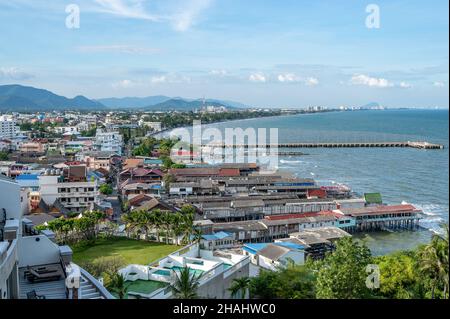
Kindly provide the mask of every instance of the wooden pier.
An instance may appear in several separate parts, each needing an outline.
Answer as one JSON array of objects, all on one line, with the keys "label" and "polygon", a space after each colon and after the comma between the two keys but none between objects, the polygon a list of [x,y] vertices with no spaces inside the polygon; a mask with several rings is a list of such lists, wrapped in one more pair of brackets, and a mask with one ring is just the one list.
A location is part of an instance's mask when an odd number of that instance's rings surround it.
[{"label": "wooden pier", "polygon": [[210,148],[242,148],[246,149],[251,148],[261,149],[266,148],[285,148],[289,149],[296,148],[405,148],[428,149],[444,149],[444,145],[417,141],[408,141],[404,142],[334,142],[326,143],[328,142],[310,143],[287,143],[271,144],[261,145],[239,144],[230,145],[228,144],[212,144],[204,145],[201,147]]}]

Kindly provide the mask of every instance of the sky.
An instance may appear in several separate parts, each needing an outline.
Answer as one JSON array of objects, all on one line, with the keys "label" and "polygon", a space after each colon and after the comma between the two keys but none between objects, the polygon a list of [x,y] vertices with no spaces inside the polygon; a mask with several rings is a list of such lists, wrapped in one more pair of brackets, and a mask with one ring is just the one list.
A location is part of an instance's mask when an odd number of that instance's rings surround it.
[{"label": "sky", "polygon": [[449,108],[449,39],[448,0],[347,0],[115,0],[0,0],[0,84],[20,84],[43,88],[68,97],[84,95],[90,98],[165,95],[173,97],[227,99],[258,107],[359,106],[374,102],[389,107],[430,107]]}]

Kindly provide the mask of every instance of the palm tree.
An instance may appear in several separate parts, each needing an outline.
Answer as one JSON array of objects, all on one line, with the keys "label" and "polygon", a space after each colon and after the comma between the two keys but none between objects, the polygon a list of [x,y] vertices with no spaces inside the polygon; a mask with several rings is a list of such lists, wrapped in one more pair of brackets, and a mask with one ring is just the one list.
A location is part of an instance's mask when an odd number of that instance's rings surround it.
[{"label": "palm tree", "polygon": [[165,212],[161,215],[161,225],[164,229],[165,233],[165,238],[166,244],[169,244],[169,239],[171,226],[172,222],[171,213]]},{"label": "palm tree", "polygon": [[127,287],[125,283],[125,279],[123,275],[118,273],[115,273],[111,275],[111,280],[107,288],[118,295],[119,299],[124,299],[125,296],[127,292]]},{"label": "palm tree", "polygon": [[185,224],[184,216],[181,214],[177,212],[178,213],[173,214],[172,219],[172,231],[176,241],[176,244],[179,245],[179,236],[183,234],[184,234]]},{"label": "palm tree", "polygon": [[199,281],[202,275],[196,275],[195,273],[191,273],[191,269],[188,267],[183,267],[180,271],[176,272],[176,278],[174,282],[171,287],[174,296],[179,299],[195,299],[198,297],[197,292],[199,285]]},{"label": "palm tree", "polygon": [[443,296],[446,300],[449,286],[449,275],[448,271],[449,267],[449,261],[448,257],[449,251],[449,230],[448,225],[444,226],[446,232],[446,236],[437,235],[433,235],[431,242],[422,249],[419,253],[420,260],[419,263],[422,272],[430,278],[432,283],[431,292],[431,298],[435,299],[435,290],[441,285],[443,285]]},{"label": "palm tree", "polygon": [[191,237],[194,231],[193,220],[194,222],[194,215],[192,214],[185,214],[187,215],[183,215],[183,222],[182,227],[183,237],[182,241],[185,243],[190,243],[191,241]]},{"label": "palm tree", "polygon": [[156,233],[157,241],[160,242],[160,229],[162,225],[162,212],[158,209],[154,209],[156,210],[151,211],[149,219],[150,223],[152,224],[156,231]]},{"label": "palm tree", "polygon": [[197,257],[200,258],[201,256],[200,252],[201,248],[200,246],[203,235],[202,231],[199,227],[195,227],[193,230],[193,243],[196,243],[198,246],[198,250]]},{"label": "palm tree", "polygon": [[121,217],[122,220],[125,224],[125,229],[127,233],[127,236],[130,237],[130,234],[134,234],[139,226],[139,221],[136,214],[132,212],[124,214]]},{"label": "palm tree", "polygon": [[240,278],[235,278],[230,288],[228,289],[231,293],[231,297],[234,298],[240,299],[244,299],[247,293],[250,283],[250,279],[247,277],[242,277]]}]

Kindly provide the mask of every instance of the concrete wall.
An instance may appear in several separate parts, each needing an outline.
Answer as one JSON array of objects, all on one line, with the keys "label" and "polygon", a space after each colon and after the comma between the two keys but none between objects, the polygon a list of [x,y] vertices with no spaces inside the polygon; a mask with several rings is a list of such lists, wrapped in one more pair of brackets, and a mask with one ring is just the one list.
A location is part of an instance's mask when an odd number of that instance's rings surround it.
[{"label": "concrete wall", "polygon": [[198,296],[211,299],[231,299],[231,294],[229,290],[228,290],[231,286],[235,278],[249,277],[249,263],[240,269],[235,271],[235,272],[226,278],[224,278],[223,273],[220,275],[212,279],[205,284],[200,287],[198,291]]},{"label": "concrete wall", "polygon": [[15,182],[8,179],[4,179],[0,176],[0,221],[4,220],[3,219],[3,213],[2,208],[6,209],[7,218],[21,219],[22,215],[21,207],[22,209],[21,201],[20,186]]},{"label": "concrete wall", "polygon": [[[0,253],[6,258],[0,258],[0,299],[18,298],[18,285],[17,252],[17,240],[12,241],[10,248],[6,250],[8,246],[8,242],[0,242]],[[8,290],[7,283],[8,278],[12,279],[12,284],[13,288],[11,294],[13,295],[8,294]]]},{"label": "concrete wall", "polygon": [[47,237],[43,235],[39,235],[35,236],[23,237],[19,239],[19,267],[25,267],[29,265],[31,266],[58,263],[60,262],[60,254],[58,245],[53,242]]}]

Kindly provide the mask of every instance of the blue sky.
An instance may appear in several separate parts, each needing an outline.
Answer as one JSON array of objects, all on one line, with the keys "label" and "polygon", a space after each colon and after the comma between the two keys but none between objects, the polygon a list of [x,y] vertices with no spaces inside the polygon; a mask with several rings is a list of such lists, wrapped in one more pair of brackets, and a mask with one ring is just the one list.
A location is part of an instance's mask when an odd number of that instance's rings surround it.
[{"label": "blue sky", "polygon": [[[44,88],[69,97],[81,94],[91,98],[158,95],[181,96],[191,98],[207,97],[234,100],[260,107],[304,107],[312,105],[337,106],[358,106],[374,101],[390,107],[448,107],[449,78],[448,50],[448,0],[394,0],[385,1],[335,0],[130,0],[0,0],[0,84],[16,83]],[[66,28],[66,6],[73,3],[80,7],[80,29]],[[366,28],[366,6],[372,3],[380,8],[380,28]]]}]

